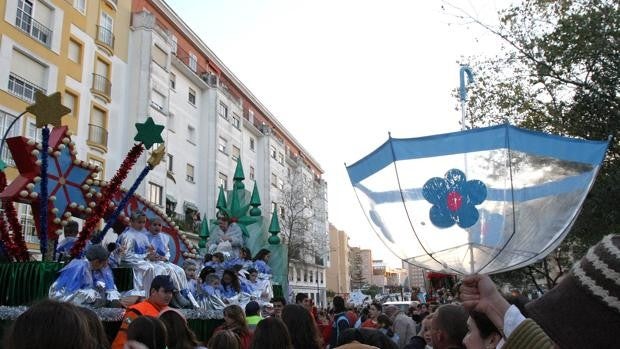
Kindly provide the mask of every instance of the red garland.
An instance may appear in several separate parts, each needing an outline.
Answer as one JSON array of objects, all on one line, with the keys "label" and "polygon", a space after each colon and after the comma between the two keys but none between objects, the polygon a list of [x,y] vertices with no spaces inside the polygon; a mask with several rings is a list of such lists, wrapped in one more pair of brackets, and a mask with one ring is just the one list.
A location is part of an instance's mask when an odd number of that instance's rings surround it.
[{"label": "red garland", "polygon": [[72,248],[70,252],[73,257],[79,256],[84,248],[88,239],[90,238],[93,232],[108,209],[113,195],[119,190],[122,183],[126,178],[129,172],[144,150],[142,143],[134,145],[127,155],[123,162],[120,166],[115,175],[106,187],[102,187],[101,191],[102,195],[92,213],[87,218],[77,240]]},{"label": "red garland", "polygon": [[[5,215],[7,218],[13,232],[13,238],[12,240],[9,234],[4,217],[0,216],[0,236],[8,250],[9,255],[18,261],[28,261],[30,258],[22,233],[22,227],[18,219],[13,202],[7,201],[3,203]],[[7,185],[6,175],[4,171],[0,171],[0,192],[4,191]]]},{"label": "red garland", "polygon": [[[3,214],[0,214],[0,239],[3,243],[6,248],[9,258],[15,258],[18,254],[17,247],[14,243],[11,237]],[[4,191],[6,187],[7,183],[6,179],[6,175],[3,170],[0,174],[0,192]]]}]

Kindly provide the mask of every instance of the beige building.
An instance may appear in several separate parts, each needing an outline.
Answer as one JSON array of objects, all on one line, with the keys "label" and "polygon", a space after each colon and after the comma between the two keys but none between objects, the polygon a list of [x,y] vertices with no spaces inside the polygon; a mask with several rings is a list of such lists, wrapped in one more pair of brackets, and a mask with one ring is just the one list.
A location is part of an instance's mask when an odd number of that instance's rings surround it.
[{"label": "beige building", "polygon": [[330,265],[326,272],[327,289],[333,291],[337,294],[344,295],[350,293],[351,287],[349,255],[348,236],[346,232],[338,229],[329,223],[330,262]]},{"label": "beige building", "polygon": [[[372,253],[371,249],[361,249],[358,247],[351,247],[349,256],[350,266],[350,272],[352,280],[351,285],[352,290],[360,288],[365,285],[369,285],[373,284],[373,276]],[[355,280],[358,273],[360,274],[362,280]]]},{"label": "beige building", "polygon": [[407,263],[403,261],[402,267],[408,271],[408,285],[412,288],[426,288],[425,281],[425,273],[424,269],[411,264]]}]

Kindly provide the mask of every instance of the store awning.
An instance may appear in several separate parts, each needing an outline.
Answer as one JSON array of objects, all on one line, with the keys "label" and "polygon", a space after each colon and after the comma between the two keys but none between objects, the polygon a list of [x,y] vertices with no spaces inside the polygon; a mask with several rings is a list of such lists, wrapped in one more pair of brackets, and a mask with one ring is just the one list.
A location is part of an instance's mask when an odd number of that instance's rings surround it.
[{"label": "store awning", "polygon": [[198,207],[193,203],[192,202],[184,201],[183,206],[184,210],[191,210],[197,212],[199,211]]},{"label": "store awning", "polygon": [[178,203],[177,202],[176,198],[175,198],[171,195],[170,194],[166,194],[166,201],[168,201],[174,204]]}]

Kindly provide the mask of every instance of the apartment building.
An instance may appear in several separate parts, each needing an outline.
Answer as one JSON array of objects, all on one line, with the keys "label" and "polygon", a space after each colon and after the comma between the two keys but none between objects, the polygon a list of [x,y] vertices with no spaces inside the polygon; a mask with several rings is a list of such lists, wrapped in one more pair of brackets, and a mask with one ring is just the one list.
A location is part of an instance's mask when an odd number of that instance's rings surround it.
[{"label": "apartment building", "polygon": [[330,265],[326,272],[327,274],[327,289],[332,291],[340,295],[348,295],[351,291],[351,283],[349,253],[348,236],[346,232],[338,229],[330,223],[329,225],[329,239]]},{"label": "apartment building", "polygon": [[[67,125],[74,136],[78,151],[78,157],[102,168],[101,177],[107,176],[106,167],[117,168],[120,160],[109,155],[117,141],[119,134],[110,131],[113,125],[123,122],[128,101],[124,89],[118,88],[126,83],[128,52],[128,29],[130,16],[130,2],[111,0],[8,0],[0,2],[0,12],[3,16],[0,26],[0,120],[0,130],[3,134],[18,115],[34,102],[34,95],[37,90],[48,94],[58,91],[62,92],[64,105],[72,109],[71,113],[63,117],[63,124]],[[19,204],[17,206],[29,248],[35,252],[38,246],[30,206]],[[9,131],[10,136],[23,135],[40,141],[40,132],[36,129],[34,116],[26,114]],[[0,155],[7,165],[15,166],[6,146]],[[17,176],[17,169],[9,167],[6,171],[9,182]]]}]

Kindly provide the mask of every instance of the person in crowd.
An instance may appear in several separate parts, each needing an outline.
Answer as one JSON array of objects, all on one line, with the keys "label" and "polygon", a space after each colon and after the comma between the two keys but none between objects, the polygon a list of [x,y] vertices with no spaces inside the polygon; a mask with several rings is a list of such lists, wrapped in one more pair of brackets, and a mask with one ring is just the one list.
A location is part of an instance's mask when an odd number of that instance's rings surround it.
[{"label": "person in crowd", "polygon": [[122,349],[127,339],[127,328],[134,320],[140,316],[148,316],[157,317],[162,311],[167,309],[172,298],[175,287],[169,276],[165,275],[159,275],[152,280],[149,291],[149,298],[142,302],[129,306],[126,310],[121,322],[121,326],[112,344],[112,349]]},{"label": "person in crowd", "polygon": [[408,343],[404,346],[404,349],[432,349],[431,347],[427,346],[427,343],[423,337],[419,336],[416,335],[411,338]]},{"label": "person in crowd", "polygon": [[312,303],[307,293],[297,293],[295,297],[295,300],[296,304],[303,306],[311,315],[314,320],[314,317],[312,311]]},{"label": "person in crowd", "polygon": [[51,286],[49,292],[49,298],[71,302],[78,305],[87,304],[96,307],[121,307],[120,301],[120,294],[116,288],[111,270],[108,265],[109,252],[100,245],[92,245],[86,250],[84,258],[74,259],[59,272],[59,276]]},{"label": "person in crowd", "polygon": [[243,278],[241,283],[242,291],[247,293],[251,295],[255,299],[259,299],[264,301],[268,301],[270,283],[263,280],[258,280],[258,271],[251,267],[248,271],[247,279]]},{"label": "person in crowd", "polygon": [[72,221],[68,221],[63,230],[64,234],[64,239],[60,241],[56,247],[56,253],[58,261],[67,261],[70,257],[70,251],[77,240],[77,236],[79,232],[79,226],[76,221],[70,220]]},{"label": "person in crowd", "polygon": [[242,348],[240,339],[238,335],[234,332],[230,330],[222,330],[214,333],[208,343],[208,349],[238,349]]},{"label": "person in crowd", "polygon": [[76,307],[81,314],[85,321],[87,325],[88,332],[93,340],[99,344],[99,348],[104,349],[109,349],[111,345],[101,321],[98,317],[96,313],[92,310],[88,308],[79,306],[81,307]]},{"label": "person in crowd", "polygon": [[347,307],[346,315],[349,321],[349,323],[352,327],[356,323],[358,319],[358,315],[355,310],[355,306],[353,304],[349,303],[346,307]]},{"label": "person in crowd", "polygon": [[184,269],[175,264],[170,262],[171,255],[169,246],[171,242],[169,236],[162,232],[162,220],[156,217],[149,220],[148,232],[147,236],[150,244],[151,252],[147,254],[147,258],[153,265],[155,275],[169,275],[179,293],[177,293],[173,299],[173,305],[179,308],[198,308],[198,305],[190,291],[188,281]]},{"label": "person in crowd", "polygon": [[282,310],[286,304],[286,300],[282,297],[273,297],[270,301],[273,305],[273,316],[276,317],[281,318],[282,312]]},{"label": "person in crowd", "polygon": [[270,260],[271,252],[267,249],[261,249],[256,255],[254,258],[254,267],[260,274],[264,274],[271,275],[272,273],[271,267],[268,264],[269,258]]},{"label": "person in crowd", "polygon": [[169,308],[160,313],[159,318],[165,325],[167,333],[167,341],[166,343],[167,349],[207,349],[203,346],[201,346],[194,333],[189,327],[185,318],[182,313],[175,309]]},{"label": "person in crowd", "polygon": [[266,318],[259,322],[256,327],[250,349],[293,349],[291,338],[287,328],[283,321],[275,317],[269,317],[271,318]]},{"label": "person in crowd", "polygon": [[[620,234],[606,235],[599,243],[589,249],[585,256],[571,268],[570,272],[552,289],[539,298],[527,304],[526,309],[531,318],[526,320],[516,306],[509,304],[499,293],[489,277],[482,275],[474,275],[465,278],[460,289],[460,296],[463,305],[469,310],[483,312],[504,335],[506,342],[498,344],[504,349],[539,348],[545,349],[557,347],[570,349],[577,348],[609,348],[618,347],[617,330],[620,326],[620,306],[616,300],[620,298],[620,290],[617,286],[617,278],[611,277],[620,271]],[[585,324],[576,331],[574,325],[577,323]]]},{"label": "person in crowd", "polygon": [[34,304],[21,314],[5,332],[4,337],[3,347],[9,349],[54,348],[77,349],[99,349],[99,345],[89,332],[87,321],[80,312],[76,306],[70,303],[47,299]]},{"label": "person in crowd", "polygon": [[379,302],[374,302],[370,305],[369,309],[368,318],[361,324],[361,328],[378,328],[378,326],[377,317],[381,314],[382,310],[382,306]]},{"label": "person in crowd", "polygon": [[155,317],[149,316],[140,316],[130,323],[127,329],[127,342],[134,341],[143,344],[149,349],[166,349],[167,335],[166,329],[162,321]]},{"label": "person in crowd", "polygon": [[332,330],[333,316],[333,308],[328,311],[322,309],[317,312],[316,324],[323,343],[329,343],[331,335]]},{"label": "person in crowd", "polygon": [[110,268],[116,268],[120,267],[120,260],[117,260],[117,254],[114,252],[116,251],[118,247],[116,243],[115,242],[111,242],[106,245],[106,248],[109,253],[108,264]]},{"label": "person in crowd", "polygon": [[289,304],[284,307],[282,313],[282,320],[286,325],[290,335],[294,349],[322,349],[322,341],[315,322],[306,308],[298,304]]},{"label": "person in crowd", "polygon": [[133,211],[130,217],[130,224],[119,236],[117,242],[118,247],[115,253],[121,265],[127,265],[133,268],[133,275],[134,289],[129,291],[126,295],[139,296],[148,296],[146,288],[150,285],[155,275],[153,265],[147,260],[147,256],[153,254],[154,250],[149,241],[147,235],[148,233],[145,228],[146,222],[146,215],[140,211]]},{"label": "person in crowd", "polygon": [[246,304],[245,309],[246,320],[250,331],[254,332],[258,323],[262,320],[262,318],[259,313],[260,311],[260,305],[255,301],[251,301]]},{"label": "person in crowd", "polygon": [[238,275],[234,271],[230,270],[225,270],[221,279],[221,295],[226,298],[231,298],[237,295],[241,292],[241,287]]},{"label": "person in crowd", "polygon": [[398,344],[400,338],[398,334],[394,332],[393,327],[393,323],[389,316],[385,314],[381,314],[377,317],[378,329],[379,331],[384,334],[391,339],[394,343]]},{"label": "person in crowd", "polygon": [[346,312],[344,300],[341,296],[335,296],[332,301],[334,312],[330,338],[329,342],[330,346],[335,347],[338,342],[338,338],[343,331],[351,327]]},{"label": "person in crowd", "polygon": [[229,259],[225,264],[225,268],[232,268],[240,265],[241,269],[248,270],[254,266],[250,249],[246,247],[241,247],[240,249],[239,256],[234,258]]},{"label": "person in crowd", "polygon": [[222,276],[225,269],[225,265],[224,260],[225,262],[224,254],[220,252],[216,252],[211,255],[211,257],[210,261],[205,263],[204,268],[203,270],[208,268],[212,268],[217,275],[221,277]]},{"label": "person in crowd", "polygon": [[274,312],[273,309],[273,304],[269,302],[266,302],[262,304],[260,314],[262,318],[272,317]]},{"label": "person in crowd", "polygon": [[432,349],[433,344],[432,341],[432,319],[434,315],[435,314],[429,314],[429,315],[425,317],[422,323],[418,336],[422,337],[425,340],[426,344],[426,349]]},{"label": "person in crowd", "polygon": [[368,328],[358,328],[360,329],[351,328],[343,331],[338,343],[337,349],[374,349],[378,348],[385,349],[396,349],[397,345],[383,333],[376,329]]},{"label": "person in crowd", "polygon": [[463,340],[463,343],[467,349],[495,349],[502,338],[500,331],[493,324],[485,314],[475,311],[471,311],[467,321],[468,331]]},{"label": "person in crowd", "polygon": [[369,315],[369,306],[366,306],[362,308],[360,315],[355,323],[353,327],[356,328],[361,328],[361,324],[365,322],[368,319]]},{"label": "person in crowd", "polygon": [[467,314],[464,308],[460,305],[448,304],[439,307],[432,318],[432,334],[431,332],[433,347],[435,349],[463,348],[462,342],[467,332]]},{"label": "person in crowd", "polygon": [[416,335],[416,326],[414,321],[402,311],[398,307],[391,305],[384,309],[385,314],[388,316],[393,323],[393,330],[397,335],[399,339],[397,344],[400,349],[404,348],[404,346],[408,343],[410,338]]},{"label": "person in crowd", "polygon": [[190,259],[185,259],[183,262],[183,268],[187,282],[189,294],[190,292],[194,298],[197,298],[197,273],[196,275],[197,270],[197,266],[195,261]]},{"label": "person in crowd", "polygon": [[[221,287],[220,280],[216,274],[212,273],[207,275],[201,285],[201,295],[205,295],[221,297]],[[203,298],[202,296],[199,298]]]},{"label": "person in crowd", "polygon": [[209,250],[213,252],[213,250],[225,253],[229,255],[227,259],[233,259],[239,257],[241,248],[244,244],[243,234],[241,229],[237,224],[234,219],[228,216],[228,214],[220,210],[217,215],[218,225],[210,234],[208,241]]},{"label": "person in crowd", "polygon": [[[240,349],[249,349],[252,339],[252,333],[248,326],[244,311],[240,306],[236,305],[229,305],[223,309],[224,323],[214,330],[214,334],[220,331],[229,330],[235,333],[238,337],[240,341]],[[211,349],[210,345],[207,346]]]}]

